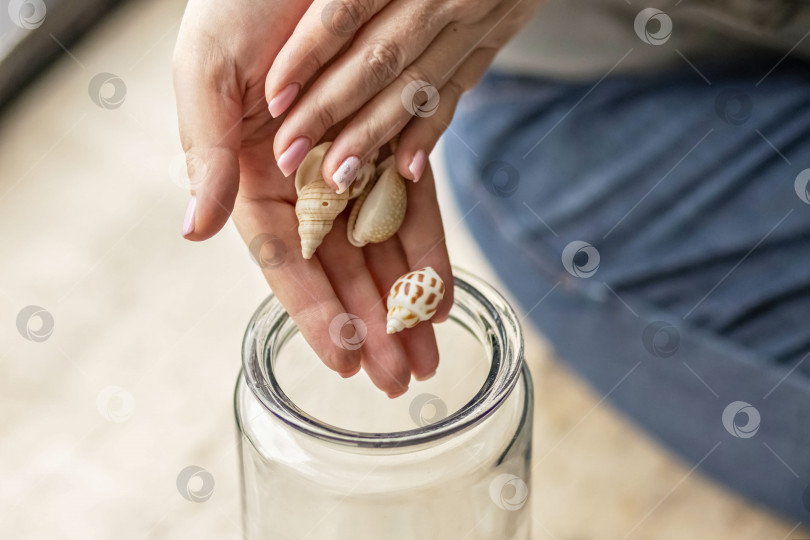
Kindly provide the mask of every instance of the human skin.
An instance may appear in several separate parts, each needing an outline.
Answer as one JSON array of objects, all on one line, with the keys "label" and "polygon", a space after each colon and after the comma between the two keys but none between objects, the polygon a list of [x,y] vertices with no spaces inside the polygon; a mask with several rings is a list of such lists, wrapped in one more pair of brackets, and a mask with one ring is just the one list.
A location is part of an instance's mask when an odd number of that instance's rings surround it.
[{"label": "human skin", "polygon": [[[345,233],[346,219],[341,215],[311,260],[302,259],[294,209],[296,196],[292,178],[285,178],[276,166],[271,145],[280,123],[269,115],[264,94],[264,81],[273,61],[308,5],[276,0],[219,2],[192,0],[187,7],[174,55],[173,66],[181,139],[188,165],[192,198],[184,225],[184,237],[193,241],[205,240],[218,232],[230,217],[247,245],[262,234],[274,235],[283,242],[285,254],[280,265],[266,265],[261,269],[270,287],[293,318],[305,339],[326,365],[346,377],[355,374],[362,366],[375,385],[392,397],[405,393],[411,377],[431,376],[438,364],[438,352],[432,324],[422,324],[393,336],[386,334],[385,294],[396,278],[415,267],[433,266],[449,286],[435,319],[445,319],[452,304],[452,277],[432,175],[428,171],[423,182],[408,185],[409,208],[399,234],[385,242],[358,248],[348,243]],[[343,313],[352,313],[363,319],[368,333],[361,349],[341,348],[330,335],[330,323]]]},{"label": "human skin", "polygon": [[[288,111],[274,141],[274,151],[285,174],[297,166],[298,161],[282,158],[292,145],[304,148],[311,146],[335,123],[347,121],[324,158],[322,173],[325,180],[343,190],[353,177],[346,179],[344,163],[361,161],[387,141],[392,133],[402,132],[396,159],[399,173],[417,182],[424,171],[427,156],[449,124],[461,94],[476,84],[500,48],[529,20],[540,0],[328,0],[314,0],[276,58],[267,76],[265,92],[271,114],[277,116]],[[436,92],[436,109],[415,114],[405,106],[429,98],[429,92]],[[417,87],[424,87],[427,91],[413,93]]]},{"label": "human skin", "polygon": [[[376,386],[394,398],[406,392],[412,374],[417,380],[433,375],[440,361],[432,324],[423,323],[394,335],[386,334],[385,296],[395,279],[413,269],[432,266],[448,287],[433,322],[446,320],[453,301],[452,276],[432,173],[426,156],[451,119],[458,97],[478,80],[498,48],[520,27],[531,1],[460,0],[433,6],[434,19],[445,23],[445,29],[434,23],[422,37],[429,43],[421,55],[412,47],[390,66],[386,55],[377,59],[398,75],[387,82],[381,74],[364,86],[346,82],[357,74],[357,55],[367,55],[368,40],[388,31],[392,15],[406,28],[424,23],[428,0],[368,1],[344,4],[352,9],[366,8],[354,34],[323,32],[325,0],[313,3],[276,0],[216,2],[212,0],[190,0],[182,22],[173,61],[180,133],[189,171],[192,197],[184,220],[183,237],[196,242],[210,238],[231,218],[247,246],[263,235],[275,239],[276,258],[273,264],[261,266],[264,277],[314,351],[326,365],[346,378],[363,368]],[[397,235],[384,242],[357,248],[346,241],[346,215],[341,215],[310,261],[302,258],[294,208],[296,195],[291,175],[300,162],[278,167],[277,159],[299,134],[306,131],[307,143],[299,146],[296,159],[321,140],[335,140],[324,162],[325,181],[340,189],[331,179],[343,154],[369,155],[402,131],[395,162],[403,176],[421,182],[407,182],[408,210]],[[436,84],[440,105],[431,117],[415,117],[402,105],[401,88],[417,75]],[[359,349],[343,347],[330,331],[330,323],[346,312],[361,318],[368,333]],[[292,78],[300,82],[300,89],[286,105],[293,108],[283,118],[273,119],[269,106],[275,86],[288,87]],[[317,108],[344,99],[344,95],[325,92],[333,83],[352,90],[351,101],[330,116]],[[315,39],[324,52],[302,70],[301,43]],[[411,19],[401,17],[400,6],[418,8]],[[501,16],[499,25],[481,23],[494,14]],[[418,58],[415,69],[406,72],[407,62]],[[368,22],[369,18],[382,9],[381,15]],[[430,75],[445,71],[445,78]]]}]

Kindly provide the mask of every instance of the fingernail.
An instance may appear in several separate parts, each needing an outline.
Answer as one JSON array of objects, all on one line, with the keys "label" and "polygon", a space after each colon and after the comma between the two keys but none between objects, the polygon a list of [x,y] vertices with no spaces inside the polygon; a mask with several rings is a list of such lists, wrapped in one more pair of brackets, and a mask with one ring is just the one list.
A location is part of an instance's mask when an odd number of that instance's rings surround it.
[{"label": "fingernail", "polygon": [[420,149],[416,153],[413,157],[409,166],[409,170],[413,176],[413,181],[418,182],[422,175],[424,171],[427,159],[425,151]]},{"label": "fingernail", "polygon": [[388,393],[387,394],[390,399],[393,399],[398,397],[406,393],[409,387],[405,387],[404,389],[398,392]]},{"label": "fingernail", "polygon": [[273,118],[276,118],[285,112],[293,102],[300,89],[300,85],[296,83],[291,83],[274,97],[270,101],[268,105],[269,112]]},{"label": "fingernail", "polygon": [[183,236],[186,236],[194,231],[195,218],[196,202],[196,197],[192,196],[187,208],[185,215],[183,226]]},{"label": "fingernail", "polygon": [[339,194],[344,192],[354,181],[360,168],[361,163],[359,158],[355,156],[351,156],[344,161],[333,175],[332,179],[338,187],[337,193]]},{"label": "fingernail", "polygon": [[293,141],[287,149],[282,154],[277,161],[277,165],[286,178],[297,169],[309,151],[311,146],[309,140],[305,137],[299,137]]},{"label": "fingernail", "polygon": [[414,374],[414,378],[418,381],[424,381],[428,380],[433,377],[436,373],[436,369],[434,371],[426,375],[420,377],[415,375]]},{"label": "fingernail", "polygon": [[349,378],[355,375],[359,372],[361,368],[361,364],[357,364],[359,365],[354,369],[350,371],[343,372],[339,372],[339,375],[343,378]]}]

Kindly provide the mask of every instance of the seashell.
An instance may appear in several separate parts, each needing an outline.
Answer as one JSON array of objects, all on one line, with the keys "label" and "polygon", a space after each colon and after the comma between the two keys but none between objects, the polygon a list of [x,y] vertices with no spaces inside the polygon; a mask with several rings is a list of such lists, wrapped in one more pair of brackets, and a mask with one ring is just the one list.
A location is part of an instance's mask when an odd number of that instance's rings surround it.
[{"label": "seashell", "polygon": [[333,142],[325,142],[311,149],[297,169],[295,179],[295,185],[296,191],[299,195],[303,187],[317,181],[324,181],[321,172],[323,161],[325,154],[331,146]]},{"label": "seashell", "polygon": [[338,214],[347,206],[348,200],[347,194],[338,194],[322,180],[318,180],[306,185],[301,189],[295,206],[295,210],[299,223],[298,231],[301,239],[302,257],[309,260],[328,232],[332,229],[333,223]]},{"label": "seashell", "polygon": [[338,194],[324,182],[321,173],[321,168],[324,156],[332,142],[320,144],[309,152],[296,172],[295,185],[298,196],[295,207],[295,211],[299,222],[298,232],[301,239],[302,256],[306,259],[310,259],[331,228],[336,217],[348,205],[349,193]]},{"label": "seashell", "polygon": [[392,154],[380,163],[375,165],[376,177],[381,176],[384,171],[388,168],[395,166],[395,158]]},{"label": "seashell", "polygon": [[411,272],[397,279],[389,292],[387,303],[388,312],[387,319],[387,333],[392,334],[413,326],[432,317],[444,295],[445,287],[442,280],[432,267],[427,267],[420,270]]},{"label": "seashell", "polygon": [[395,234],[403,221],[407,207],[407,197],[404,179],[398,173],[392,155],[376,168],[379,178],[374,183],[370,183],[358,197],[353,206],[347,225],[347,237],[350,243],[359,247],[363,246],[370,242],[383,242]]}]

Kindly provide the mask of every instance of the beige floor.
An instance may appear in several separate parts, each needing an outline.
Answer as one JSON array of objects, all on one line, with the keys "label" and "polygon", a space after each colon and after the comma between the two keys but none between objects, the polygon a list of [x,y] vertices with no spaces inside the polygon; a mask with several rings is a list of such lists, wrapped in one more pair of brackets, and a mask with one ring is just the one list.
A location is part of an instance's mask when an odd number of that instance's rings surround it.
[{"label": "beige floor", "polygon": [[[179,233],[187,196],[181,171],[169,61],[183,7],[181,1],[151,0],[129,4],[49,71],[19,100],[0,126],[0,315],[0,537],[19,539],[239,538],[238,475],[231,404],[233,383],[239,366],[238,347],[246,320],[267,289],[231,225],[212,241],[196,245],[183,241]],[[537,390],[535,455],[537,459],[531,494],[535,538],[570,539],[646,538],[665,539],[784,539],[803,535],[795,526],[743,502],[680,463],[622,419],[551,356],[537,333],[530,335],[528,351]],[[489,277],[491,273],[474,247],[446,191],[441,194],[454,262]],[[209,470],[216,480],[214,495],[205,503],[190,503],[180,496],[174,484],[180,470],[193,463]],[[98,72],[114,72],[128,85],[123,107],[103,111],[88,99],[87,83]],[[52,337],[40,343],[23,340],[14,323],[19,311],[31,303],[46,308],[56,320]]]}]

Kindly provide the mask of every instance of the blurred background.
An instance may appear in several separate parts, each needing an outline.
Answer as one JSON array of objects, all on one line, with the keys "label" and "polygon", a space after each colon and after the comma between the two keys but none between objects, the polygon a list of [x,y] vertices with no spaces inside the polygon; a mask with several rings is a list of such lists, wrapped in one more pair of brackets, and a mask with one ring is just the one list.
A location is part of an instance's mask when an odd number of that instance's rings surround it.
[{"label": "blurred background", "polygon": [[[184,160],[179,141],[171,76],[171,56],[185,4],[175,0],[128,2],[84,0],[42,2],[11,0],[0,13],[0,164],[0,438],[0,538],[50,539],[239,538],[241,534],[236,433],[232,406],[233,388],[240,366],[240,342],[248,318],[269,290],[232,225],[206,243],[194,244],[180,238],[188,191]],[[786,521],[740,499],[694,471],[620,417],[602,394],[592,391],[555,359],[537,329],[527,328],[527,355],[536,388],[534,471],[531,486],[534,538],[781,539],[809,536],[800,523]],[[452,261],[483,276],[504,292],[474,244],[447,188],[438,152],[433,156]],[[191,503],[175,486],[182,470],[193,465],[209,471],[216,482],[211,498]]]}]

